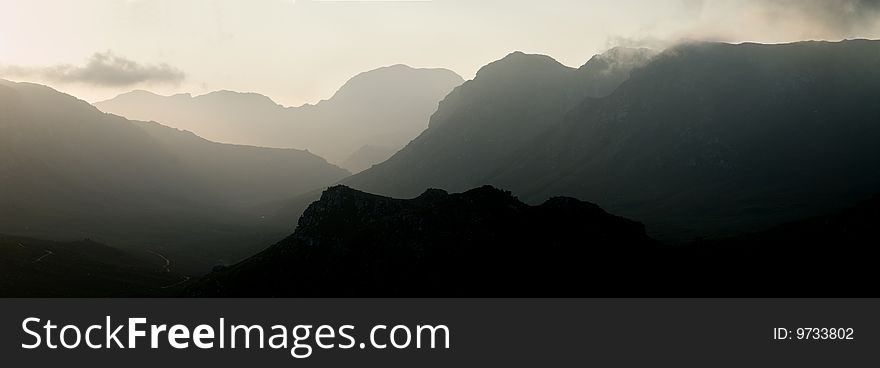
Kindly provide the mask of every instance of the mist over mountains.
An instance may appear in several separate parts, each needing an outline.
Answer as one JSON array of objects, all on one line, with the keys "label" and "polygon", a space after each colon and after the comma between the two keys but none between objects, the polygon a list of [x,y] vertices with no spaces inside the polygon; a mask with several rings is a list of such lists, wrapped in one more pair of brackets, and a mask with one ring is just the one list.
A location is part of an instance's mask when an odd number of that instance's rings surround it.
[{"label": "mist over mountains", "polygon": [[[363,73],[350,81],[332,98],[313,106],[285,108],[260,95],[221,91],[202,96],[160,96],[136,91],[98,105],[149,116],[144,122],[104,113],[84,102],[40,85],[0,81],[0,230],[0,247],[19,280],[34,271],[36,280],[57,272],[28,264],[44,249],[56,251],[70,239],[76,250],[54,260],[84,263],[69,270],[110,269],[105,291],[124,295],[127,282],[154,291],[217,267],[203,279],[175,286],[197,296],[537,296],[623,295],[621,290],[656,292],[767,291],[779,262],[856,259],[859,275],[866,276],[875,253],[869,245],[878,222],[876,197],[844,212],[839,211],[880,192],[880,93],[880,40],[770,44],[685,43],[658,53],[645,49],[617,48],[593,57],[579,68],[568,67],[547,56],[515,52],[482,68],[473,80],[462,83],[453,72],[396,66]],[[202,137],[197,129],[269,146],[293,147],[302,142],[302,150],[217,143]],[[790,291],[835,290],[835,283],[804,277],[805,282],[787,286]],[[144,253],[155,252],[175,268],[157,273]],[[107,265],[96,261],[110,249],[125,251]],[[40,245],[31,250],[15,245],[19,241]],[[349,171],[322,159],[322,152]]]},{"label": "mist over mountains", "polygon": [[429,129],[388,161],[345,180],[347,185],[370,192],[409,198],[428,186],[455,191],[486,184],[506,188],[529,202],[538,203],[552,196],[565,195],[597,203],[613,213],[644,221],[652,234],[667,240],[684,241],[701,236],[731,235],[841,208],[873,194],[880,188],[880,155],[874,147],[880,136],[880,107],[875,97],[880,89],[880,41],[857,40],[838,42],[803,42],[779,45],[701,43],[685,44],[662,52],[615,88],[595,88],[607,74],[596,72],[594,60],[577,70],[567,69],[546,56],[514,54],[487,66],[473,79],[449,95],[432,118]]},{"label": "mist over mountains", "polygon": [[195,254],[209,264],[219,259],[234,260],[260,248],[262,239],[270,239],[285,230],[266,226],[248,209],[262,202],[286,197],[331,184],[349,173],[306,151],[238,146],[209,142],[191,134],[151,123],[129,121],[118,116],[103,113],[85,102],[40,85],[0,81],[0,187],[0,233],[59,239],[93,238],[118,246],[155,249],[166,248],[171,252]]},{"label": "mist over mountains", "polygon": [[345,83],[332,97],[312,105],[285,107],[260,94],[219,91],[199,96],[184,94],[161,96],[145,91],[135,91],[95,104],[99,109],[137,120],[155,121],[175,128],[187,130],[211,141],[270,147],[306,149],[337,165],[352,164],[345,169],[358,171],[380,162],[391,155],[379,155],[364,163],[359,151],[363,148],[378,147],[398,150],[426,128],[429,116],[436,110],[438,102],[450,91],[463,82],[460,76],[446,69],[417,69],[402,65],[395,65],[358,74]]}]

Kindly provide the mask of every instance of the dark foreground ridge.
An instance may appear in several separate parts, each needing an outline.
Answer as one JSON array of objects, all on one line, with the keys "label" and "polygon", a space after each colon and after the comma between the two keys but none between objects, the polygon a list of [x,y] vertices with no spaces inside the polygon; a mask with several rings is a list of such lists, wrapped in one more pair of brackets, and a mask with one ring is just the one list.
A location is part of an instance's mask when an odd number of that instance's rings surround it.
[{"label": "dark foreground ridge", "polygon": [[508,192],[486,186],[455,194],[429,189],[417,198],[404,200],[373,195],[342,186],[330,188],[305,211],[294,234],[264,251],[234,266],[216,270],[191,288],[192,296],[423,296],[576,295],[624,285],[616,260],[633,259],[656,250],[659,245],[645,235],[644,226],[640,223],[608,214],[596,205],[569,198],[553,198],[538,206],[525,205]]},{"label": "dark foreground ridge", "polygon": [[880,239],[880,195],[837,213],[798,221],[749,235],[718,240],[701,240],[682,246],[666,246],[647,237],[643,224],[609,214],[596,205],[570,198],[556,197],[536,207],[524,204],[507,192],[488,186],[453,195],[433,188],[414,199],[402,200],[365,193],[341,185],[327,190],[305,211],[294,234],[255,256],[229,268],[219,268],[186,290],[188,296],[217,297],[380,296],[579,297],[853,297],[870,295]]}]

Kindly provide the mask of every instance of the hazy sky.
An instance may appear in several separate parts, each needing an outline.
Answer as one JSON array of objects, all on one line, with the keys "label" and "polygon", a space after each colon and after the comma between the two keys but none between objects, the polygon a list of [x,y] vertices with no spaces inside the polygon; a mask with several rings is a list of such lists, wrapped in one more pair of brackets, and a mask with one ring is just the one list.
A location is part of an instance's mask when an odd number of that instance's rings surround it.
[{"label": "hazy sky", "polygon": [[778,42],[808,39],[879,38],[880,0],[540,0],[327,1],[253,0],[0,0],[0,77],[44,83],[90,101],[102,100],[132,89],[145,89],[164,94],[183,92],[201,93],[221,89],[260,92],[285,105],[309,104],[328,97],[350,77],[362,71],[398,63],[419,67],[450,68],[469,80],[481,66],[516,50],[547,54],[568,65],[580,66],[592,55],[615,45],[644,45],[658,47],[683,39]]}]

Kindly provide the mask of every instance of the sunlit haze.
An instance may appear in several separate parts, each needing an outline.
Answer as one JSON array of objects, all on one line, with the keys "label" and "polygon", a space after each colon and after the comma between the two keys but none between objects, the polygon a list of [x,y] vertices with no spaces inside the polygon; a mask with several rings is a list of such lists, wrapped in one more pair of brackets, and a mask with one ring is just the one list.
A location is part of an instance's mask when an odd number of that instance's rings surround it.
[{"label": "sunlit haze", "polygon": [[592,55],[618,45],[661,47],[681,39],[704,38],[736,42],[743,41],[780,42],[807,39],[835,39],[878,36],[876,1],[837,0],[833,1],[673,0],[650,1],[510,0],[357,1],[227,0],[38,0],[24,1],[0,0],[0,78],[43,83],[94,103],[134,89],[147,89],[164,95],[185,92],[199,94],[221,89],[262,93],[287,106],[316,102],[330,97],[345,81],[360,72],[394,64],[448,68],[468,79],[483,65],[516,50],[550,55],[566,65],[580,66]]}]

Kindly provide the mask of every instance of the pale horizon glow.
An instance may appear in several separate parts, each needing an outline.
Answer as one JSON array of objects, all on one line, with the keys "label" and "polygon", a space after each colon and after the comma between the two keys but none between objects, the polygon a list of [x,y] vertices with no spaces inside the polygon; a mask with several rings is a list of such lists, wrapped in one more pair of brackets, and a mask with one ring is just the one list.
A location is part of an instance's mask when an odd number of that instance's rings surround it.
[{"label": "pale horizon glow", "polygon": [[470,80],[479,68],[514,51],[546,54],[568,66],[579,67],[595,54],[617,45],[661,48],[682,39],[706,39],[733,42],[749,41],[775,43],[811,39],[880,38],[877,19],[878,1],[860,0],[657,0],[580,1],[574,0],[518,1],[510,0],[357,1],[225,0],[0,0],[0,78],[45,84],[93,103],[138,88],[165,95],[180,93],[203,94],[217,90],[263,93],[282,105],[297,106],[329,98],[347,80],[360,72],[402,63],[417,68],[447,68]]}]

